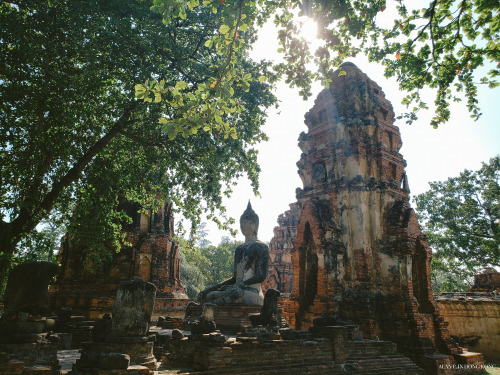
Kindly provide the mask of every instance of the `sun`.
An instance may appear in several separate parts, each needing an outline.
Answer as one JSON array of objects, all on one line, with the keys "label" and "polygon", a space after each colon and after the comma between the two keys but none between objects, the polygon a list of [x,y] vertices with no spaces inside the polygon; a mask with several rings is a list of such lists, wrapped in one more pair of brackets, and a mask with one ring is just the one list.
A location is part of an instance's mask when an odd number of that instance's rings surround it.
[{"label": "sun", "polygon": [[311,44],[317,44],[318,40],[317,37],[318,29],[317,24],[312,18],[306,17],[300,17],[300,34],[305,40]]}]

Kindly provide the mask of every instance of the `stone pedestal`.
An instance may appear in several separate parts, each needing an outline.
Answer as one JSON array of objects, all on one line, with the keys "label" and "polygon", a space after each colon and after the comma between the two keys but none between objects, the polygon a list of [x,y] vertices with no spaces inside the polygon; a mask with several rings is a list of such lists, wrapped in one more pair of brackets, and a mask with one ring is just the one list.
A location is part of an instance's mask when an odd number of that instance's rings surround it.
[{"label": "stone pedestal", "polygon": [[152,314],[155,302],[156,292],[156,288],[153,284],[140,279],[136,279],[122,282],[117,291],[113,307],[112,333],[116,336],[145,336],[149,329],[149,320]]},{"label": "stone pedestal", "polygon": [[113,307],[113,315],[112,320],[105,316],[96,324],[92,335],[93,341],[82,344],[81,357],[73,367],[73,374],[97,375],[118,374],[152,374],[158,365],[153,353],[154,336],[147,336],[150,320],[155,302],[156,286],[139,278],[121,283],[117,291]]},{"label": "stone pedestal", "polygon": [[221,330],[232,331],[236,331],[240,330],[243,326],[252,326],[249,318],[249,314],[260,313],[261,307],[259,306],[229,305],[219,305],[215,314],[215,321],[217,329]]},{"label": "stone pedestal", "polygon": [[[258,306],[232,305],[219,305],[215,313],[215,320],[217,330],[236,332],[239,331],[244,327],[253,325],[252,324],[249,317],[250,314],[259,314],[262,307]],[[282,312],[281,306],[277,306],[277,314],[278,326],[281,322]]]}]

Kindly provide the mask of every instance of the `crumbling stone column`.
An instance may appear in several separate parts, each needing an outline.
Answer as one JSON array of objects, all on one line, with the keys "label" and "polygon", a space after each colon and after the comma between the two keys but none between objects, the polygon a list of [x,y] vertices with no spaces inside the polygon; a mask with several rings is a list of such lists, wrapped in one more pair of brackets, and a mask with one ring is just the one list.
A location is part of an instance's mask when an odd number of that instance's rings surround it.
[{"label": "crumbling stone column", "polygon": [[[83,343],[81,357],[76,363],[73,370],[74,374],[90,374],[94,375],[101,374],[103,370],[121,371],[120,374],[150,373],[156,369],[157,362],[153,354],[154,336],[148,334],[150,321],[155,302],[156,288],[153,284],[140,279],[135,279],[121,283],[116,293],[116,297],[113,306],[113,316],[110,324],[109,317],[104,317],[100,324],[95,325],[101,329],[93,335],[94,341]],[[108,332],[109,325],[111,328]]]},{"label": "crumbling stone column", "polygon": [[148,332],[151,317],[154,307],[156,292],[156,288],[153,284],[140,279],[134,279],[122,283],[118,288],[113,306],[112,336],[145,336]]}]

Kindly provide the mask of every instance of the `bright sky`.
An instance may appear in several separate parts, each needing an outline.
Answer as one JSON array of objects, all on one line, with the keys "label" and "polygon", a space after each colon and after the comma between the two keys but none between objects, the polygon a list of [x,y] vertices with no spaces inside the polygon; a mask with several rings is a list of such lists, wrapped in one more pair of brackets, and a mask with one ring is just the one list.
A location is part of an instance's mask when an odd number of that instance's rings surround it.
[{"label": "bright sky", "polygon": [[[481,86],[478,91],[478,99],[483,114],[479,121],[475,122],[471,119],[465,104],[455,103],[451,106],[451,120],[438,129],[434,129],[429,125],[433,109],[419,113],[419,119],[411,125],[405,124],[404,120],[395,120],[402,136],[403,146],[400,151],[407,162],[406,170],[409,181],[412,196],[428,191],[428,182],[442,180],[455,176],[465,169],[479,169],[482,162],[487,162],[492,157],[500,153],[500,122],[499,118],[500,88],[492,89]],[[297,145],[299,134],[308,129],[304,123],[304,115],[313,106],[314,100],[322,88],[319,84],[315,86],[312,97],[307,101],[302,101],[297,89],[291,89],[284,84],[280,84],[276,94],[281,103],[278,109],[271,109],[264,130],[271,140],[259,146],[259,163],[261,167],[260,182],[260,197],[254,197],[249,181],[245,179],[240,180],[231,198],[224,201],[230,215],[238,221],[246,206],[249,199],[260,218],[259,239],[268,243],[273,236],[273,229],[277,224],[277,217],[289,208],[289,204],[296,201],[295,192],[297,187],[303,187],[297,172],[296,162],[299,160],[301,152]],[[399,90],[395,79],[388,79],[383,76],[383,66],[369,62],[362,56],[351,61],[373,80],[379,84],[394,107],[396,116],[405,110],[400,103],[404,95]],[[269,22],[262,30],[252,55],[255,60],[279,58],[277,48],[276,31],[273,24]],[[213,223],[207,223],[209,234],[208,239],[216,246],[223,236],[230,236],[225,232],[219,231]],[[429,105],[434,101],[430,90],[423,94]],[[304,34],[315,34],[314,27],[304,28]],[[390,8],[383,15],[392,24]],[[239,233],[236,239],[243,240],[243,236]]]}]

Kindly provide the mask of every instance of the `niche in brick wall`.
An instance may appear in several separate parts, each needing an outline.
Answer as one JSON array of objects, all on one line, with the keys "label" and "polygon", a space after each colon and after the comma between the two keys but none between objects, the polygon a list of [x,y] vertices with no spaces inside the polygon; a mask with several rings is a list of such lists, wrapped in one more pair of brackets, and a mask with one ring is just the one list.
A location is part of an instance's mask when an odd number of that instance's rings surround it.
[{"label": "niche in brick wall", "polygon": [[429,296],[429,286],[430,284],[428,279],[429,275],[427,271],[427,254],[424,247],[421,243],[419,239],[416,240],[415,252],[412,257],[412,275],[413,293],[419,304],[419,313],[432,314],[434,311],[434,307],[430,301]]},{"label": "niche in brick wall", "polygon": [[151,256],[148,254],[141,254],[140,256],[140,260],[137,275],[145,280],[150,280],[151,276]]},{"label": "niche in brick wall", "polygon": [[324,163],[321,162],[314,165],[312,175],[313,182],[320,183],[326,182],[327,177],[326,173],[326,169]]},{"label": "niche in brick wall", "polygon": [[299,249],[299,262],[300,266],[299,273],[299,310],[297,314],[297,329],[301,329],[301,324],[313,303],[317,293],[318,263],[318,258],[309,222],[307,222],[304,229],[303,244]]}]

